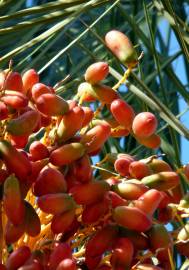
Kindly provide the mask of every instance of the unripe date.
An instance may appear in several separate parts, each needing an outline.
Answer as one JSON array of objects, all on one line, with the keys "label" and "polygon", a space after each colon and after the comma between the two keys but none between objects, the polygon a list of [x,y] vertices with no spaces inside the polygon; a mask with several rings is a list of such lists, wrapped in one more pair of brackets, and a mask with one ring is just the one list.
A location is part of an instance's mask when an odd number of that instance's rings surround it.
[{"label": "unripe date", "polygon": [[38,205],[42,211],[52,214],[59,214],[75,208],[75,203],[71,196],[67,194],[59,193],[55,193],[57,194],[50,194],[44,195],[38,198],[37,201]]},{"label": "unripe date", "polygon": [[40,119],[40,116],[38,112],[33,110],[31,110],[24,113],[18,117],[14,119],[12,119],[8,122],[6,130],[7,130],[7,132],[13,135],[17,136],[30,135],[35,129],[39,123]]},{"label": "unripe date", "polygon": [[170,171],[172,171],[172,169],[168,163],[163,160],[157,159],[154,158],[149,164],[148,162],[148,165],[153,172],[156,173]]},{"label": "unripe date", "polygon": [[123,226],[120,230],[120,237],[124,237],[129,238],[134,245],[135,250],[145,250],[149,248],[149,242],[148,237],[144,234],[140,232],[133,230],[128,229],[124,227],[123,229]]},{"label": "unripe date", "polygon": [[25,207],[26,211],[25,218],[24,224],[25,222],[25,231],[28,235],[33,237],[37,236],[40,232],[41,228],[40,220],[35,210],[31,204],[29,202],[25,201]]},{"label": "unripe date", "polygon": [[3,204],[5,212],[8,218],[14,225],[18,225],[22,223],[24,220],[25,212],[25,208],[24,203],[22,199],[21,194],[19,182],[17,178],[13,175],[10,175],[5,181],[4,185],[3,196]]},{"label": "unripe date", "polygon": [[108,32],[105,37],[105,41],[106,45],[119,60],[129,67],[131,67],[135,66],[138,62],[138,60],[136,52],[131,42],[127,36],[123,33],[117,30],[112,30]]},{"label": "unripe date", "polygon": [[99,124],[95,126],[85,133],[81,138],[81,143],[82,143],[86,146],[87,152],[87,153],[91,154],[101,148],[106,141],[109,137],[111,132],[111,128],[110,128],[109,124],[103,123],[104,124]]},{"label": "unripe date", "polygon": [[74,161],[80,158],[84,155],[85,151],[85,148],[83,144],[79,143],[69,143],[71,144],[66,144],[58,148],[51,152],[50,157],[50,161],[53,165],[57,166],[61,166],[72,163]]},{"label": "unripe date", "polygon": [[167,249],[172,243],[171,235],[169,233],[164,225],[160,224],[154,224],[150,229],[147,234],[149,238],[149,241],[151,250],[155,252],[156,251],[159,249]]},{"label": "unripe date", "polygon": [[173,188],[179,184],[179,176],[177,173],[173,172],[161,172],[159,173],[144,177],[141,181],[142,183],[150,188],[152,188],[156,189],[160,191],[165,191]]},{"label": "unripe date", "polygon": [[58,142],[64,142],[73,137],[76,133],[78,131],[82,128],[82,125],[84,116],[84,112],[82,108],[78,106],[75,106],[75,107],[63,116],[61,121],[58,127],[57,132],[57,136]]},{"label": "unripe date", "polygon": [[113,186],[113,190],[123,198],[127,200],[133,200],[137,199],[142,195],[148,190],[148,187],[141,183],[140,182],[136,183],[135,182],[131,182],[132,180],[130,182],[126,181]]},{"label": "unripe date", "polygon": [[119,206],[115,208],[113,212],[113,217],[117,224],[118,224],[129,229],[134,230],[141,232],[144,232],[148,230],[152,225],[152,221],[145,212],[135,207],[123,206]]},{"label": "unripe date", "polygon": [[117,92],[115,91],[110,87],[106,85],[100,84],[92,85],[86,82],[81,84],[80,84],[78,88],[78,94],[81,98],[82,96],[82,100],[87,102],[88,101],[93,101],[97,100],[101,102],[106,104],[110,104],[113,100],[118,98],[119,97]]}]

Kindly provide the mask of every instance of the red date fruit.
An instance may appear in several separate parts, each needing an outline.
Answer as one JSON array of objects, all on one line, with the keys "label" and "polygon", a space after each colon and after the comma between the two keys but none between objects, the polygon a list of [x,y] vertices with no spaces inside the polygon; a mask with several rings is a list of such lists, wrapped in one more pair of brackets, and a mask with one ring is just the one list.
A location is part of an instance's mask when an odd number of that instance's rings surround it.
[{"label": "red date fruit", "polygon": [[134,159],[132,160],[129,156],[128,158],[123,156],[124,157],[120,156],[122,157],[118,157],[115,162],[114,164],[114,168],[116,172],[117,172],[122,176],[128,176],[129,174],[129,168],[132,163],[134,160]]},{"label": "red date fruit", "polygon": [[74,259],[68,259],[70,258],[66,259],[65,259],[60,262],[57,268],[57,270],[77,270],[76,263]]},{"label": "red date fruit", "polygon": [[21,75],[17,72],[10,72],[6,78],[5,81],[4,89],[17,91],[19,92],[23,92],[23,84]]},{"label": "red date fruit", "polygon": [[85,73],[85,79],[88,83],[95,84],[105,79],[109,72],[109,68],[108,63],[104,62],[96,62],[88,67]]},{"label": "red date fruit", "polygon": [[6,244],[9,244],[17,242],[21,236],[25,233],[25,223],[23,222],[19,225],[16,226],[14,225],[8,220],[6,225],[5,228],[5,236],[4,234]]},{"label": "red date fruit", "polygon": [[47,158],[49,157],[49,151],[47,147],[42,143],[39,141],[35,141],[33,142],[32,142],[29,148],[29,151],[31,155],[32,161],[35,161]]},{"label": "red date fruit", "polygon": [[83,112],[84,110],[84,115],[83,119],[82,126],[83,127],[87,126],[92,120],[94,116],[94,113],[90,107],[86,107],[82,106]]},{"label": "red date fruit", "polygon": [[112,114],[116,120],[120,125],[124,127],[128,130],[130,130],[132,126],[132,125],[135,115],[133,108],[123,100],[121,99],[115,99],[111,104],[110,109]]},{"label": "red date fruit", "polygon": [[129,166],[129,172],[131,177],[138,179],[142,179],[142,178],[151,174],[151,171],[148,165],[145,163],[141,161],[136,161],[132,162]]},{"label": "red date fruit", "polygon": [[103,124],[98,124],[88,131],[83,135],[82,134],[81,143],[82,143],[86,146],[87,150],[87,153],[91,154],[92,153],[100,149],[109,137],[111,132],[111,129],[108,123],[101,123]]},{"label": "red date fruit", "polygon": [[27,93],[33,86],[35,84],[39,82],[39,76],[37,72],[33,69],[30,69],[25,72],[24,73],[22,76],[23,85],[24,93]]},{"label": "red date fruit", "polygon": [[35,182],[41,170],[49,163],[49,159],[47,158],[45,159],[40,160],[33,162],[31,162],[31,169],[32,167],[31,174],[27,177],[27,181],[31,183]]},{"label": "red date fruit", "polygon": [[56,270],[60,262],[65,259],[72,258],[72,251],[70,246],[66,243],[56,243],[50,255],[49,262],[49,266],[51,270]]},{"label": "red date fruit", "polygon": [[22,149],[25,148],[26,144],[27,146],[29,136],[28,135],[16,136],[9,134],[10,141],[13,146],[18,149]]},{"label": "red date fruit", "polygon": [[32,97],[35,102],[41,95],[46,94],[50,94],[52,93],[48,86],[42,83],[37,83],[33,85],[31,91]]},{"label": "red date fruit", "polygon": [[69,111],[69,106],[67,102],[64,99],[57,95],[49,93],[45,94],[43,94],[38,97],[35,102],[38,110],[45,115],[50,116],[59,116],[63,115]]},{"label": "red date fruit", "polygon": [[111,207],[114,208],[118,206],[127,205],[128,205],[128,201],[124,199],[116,193],[112,191],[108,191],[107,195],[111,202]]},{"label": "red date fruit", "polygon": [[86,245],[86,256],[92,257],[96,257],[101,255],[106,251],[107,251],[112,248],[112,246],[116,238],[118,232],[118,228],[116,226],[112,225],[108,225],[104,227],[96,232],[95,233],[89,240]]},{"label": "red date fruit", "polygon": [[95,203],[88,205],[86,205],[82,213],[82,220],[84,224],[89,224],[94,223],[96,222],[108,212],[110,205],[110,200],[106,197],[101,200]]},{"label": "red date fruit", "polygon": [[157,126],[157,120],[154,114],[153,114],[149,112],[142,112],[135,116],[135,117],[133,121],[132,128],[135,135],[140,138],[145,138],[150,136],[155,133]]},{"label": "red date fruit", "polygon": [[31,252],[28,246],[21,246],[10,254],[7,260],[6,265],[7,269],[12,270],[16,270],[20,267],[24,265],[24,263],[28,260],[31,255]]},{"label": "red date fruit", "polygon": [[0,143],[0,157],[3,161],[10,172],[15,174],[19,179],[20,180],[25,180],[25,179],[31,172],[31,166],[30,162],[26,156],[25,156],[21,153],[13,146],[7,141],[3,140],[1,140]]},{"label": "red date fruit", "polygon": [[123,237],[117,239],[114,247],[113,248],[111,259],[110,258],[111,264],[113,269],[118,269],[116,268],[122,267],[122,269],[130,269],[131,263],[133,259],[134,252],[134,248],[133,244],[129,238],[125,238]]},{"label": "red date fruit", "polygon": [[20,266],[18,270],[42,270],[43,269],[42,266],[38,261],[35,261],[29,264],[25,265],[24,264],[21,268]]},{"label": "red date fruit", "polygon": [[48,168],[44,168],[39,174],[35,183],[34,184],[33,188],[33,192],[35,195],[36,196],[41,196],[47,194],[59,193],[63,192],[62,193],[66,192],[67,187],[66,182],[64,176],[61,172],[54,168],[46,167]]},{"label": "red date fruit", "polygon": [[159,204],[160,203],[162,199],[162,195],[161,192],[155,189],[151,189],[147,191],[134,202],[135,207],[136,207],[142,210],[146,213],[150,215],[153,215],[157,208],[158,208]]},{"label": "red date fruit", "polygon": [[102,181],[92,181],[85,184],[79,184],[72,188],[70,191],[76,203],[80,204],[87,205],[97,202],[102,199],[106,191],[108,191],[110,188],[109,184],[107,182],[100,180]]},{"label": "red date fruit", "polygon": [[9,112],[7,107],[5,103],[1,101],[0,102],[0,120],[4,120],[8,118],[8,116]]},{"label": "red date fruit", "polygon": [[63,233],[67,230],[68,230],[75,218],[75,209],[71,209],[71,210],[58,214],[54,215],[51,222],[51,229],[54,234]]},{"label": "red date fruit", "polygon": [[70,165],[70,169],[77,181],[84,183],[90,181],[92,177],[92,170],[91,163],[90,159],[88,155],[85,155],[79,159],[75,161]]},{"label": "red date fruit", "polygon": [[20,109],[25,108],[28,104],[28,99],[23,93],[11,90],[5,90],[4,94],[1,98],[2,101],[7,105],[14,109]]}]

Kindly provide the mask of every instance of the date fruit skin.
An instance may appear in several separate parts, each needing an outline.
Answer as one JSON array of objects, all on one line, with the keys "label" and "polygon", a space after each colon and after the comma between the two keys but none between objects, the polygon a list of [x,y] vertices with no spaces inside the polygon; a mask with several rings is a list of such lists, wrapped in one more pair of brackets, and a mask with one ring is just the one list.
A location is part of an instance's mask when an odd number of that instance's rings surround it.
[{"label": "date fruit skin", "polygon": [[119,206],[115,208],[113,212],[113,217],[117,224],[118,224],[129,229],[134,230],[141,232],[145,232],[145,231],[149,230],[152,225],[152,219],[144,212],[136,207],[124,206]]},{"label": "date fruit skin", "polygon": [[127,36],[123,33],[117,30],[110,30],[105,36],[105,41],[106,45],[118,59],[122,62],[127,66],[132,68],[133,67],[138,63],[138,59],[137,54],[131,42]]}]

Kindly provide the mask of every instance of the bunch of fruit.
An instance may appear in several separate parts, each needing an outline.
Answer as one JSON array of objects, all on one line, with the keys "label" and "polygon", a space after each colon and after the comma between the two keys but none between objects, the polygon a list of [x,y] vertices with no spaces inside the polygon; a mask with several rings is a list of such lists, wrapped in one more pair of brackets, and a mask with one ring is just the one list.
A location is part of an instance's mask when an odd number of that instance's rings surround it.
[{"label": "bunch of fruit", "polygon": [[[96,166],[92,164],[91,157],[99,154],[103,146],[110,137],[121,137],[131,135],[142,145],[152,148],[158,148],[161,142],[160,137],[156,134],[157,122],[156,116],[149,112],[142,112],[136,115],[133,108],[121,98],[117,90],[120,82],[113,88],[102,83],[110,71],[107,62],[98,62],[89,66],[85,74],[85,81],[78,86],[77,100],[65,100],[57,94],[53,88],[40,82],[37,72],[33,69],[28,70],[22,75],[10,68],[0,73],[0,125],[1,130],[0,149],[0,177],[1,199],[0,226],[0,254],[1,262],[0,269],[17,270],[73,270],[77,269],[102,270],[112,269],[117,270],[142,270],[174,269],[173,254],[174,245],[181,255],[189,257],[189,225],[183,223],[182,218],[188,216],[189,195],[182,196],[180,189],[180,177],[166,162],[154,156],[142,160],[138,160],[126,153],[110,153]],[[105,41],[110,50],[128,67],[124,79],[138,62],[137,55],[130,41],[123,33],[113,30],[106,35]],[[176,230],[168,231],[165,225],[173,220],[179,224]],[[105,120],[100,113],[104,105],[109,112],[109,117]],[[90,104],[97,100],[100,104],[96,112],[91,109]],[[189,165],[181,169],[189,179]],[[103,169],[103,162],[109,170]]]}]

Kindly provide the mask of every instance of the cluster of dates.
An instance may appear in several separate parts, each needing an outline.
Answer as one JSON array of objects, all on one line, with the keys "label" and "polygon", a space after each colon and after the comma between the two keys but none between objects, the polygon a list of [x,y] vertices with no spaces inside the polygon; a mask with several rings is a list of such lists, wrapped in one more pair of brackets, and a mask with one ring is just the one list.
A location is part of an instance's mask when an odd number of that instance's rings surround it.
[{"label": "cluster of dates", "polygon": [[[77,95],[79,102],[73,100],[67,101],[56,94],[55,90],[51,87],[39,82],[39,77],[36,71],[32,69],[27,71],[22,75],[9,69],[0,73],[0,118],[1,122],[0,157],[0,180],[2,208],[0,222],[1,232],[0,245],[1,269],[14,270],[74,270],[78,269],[101,270],[127,270],[145,270],[172,269],[172,256],[175,240],[178,251],[183,255],[188,257],[188,239],[189,229],[187,223],[185,227],[181,227],[175,232],[169,232],[164,225],[177,218],[179,214],[184,214],[189,204],[189,196],[182,197],[178,190],[179,184],[179,175],[164,161],[154,156],[140,161],[125,153],[114,154],[110,153],[104,161],[111,170],[108,177],[103,176],[103,168],[92,165],[91,156],[97,155],[101,150],[105,142],[111,137],[134,136],[139,143],[151,148],[157,148],[160,144],[160,137],[156,134],[157,122],[155,115],[149,112],[143,112],[136,115],[132,107],[121,98],[116,90],[102,83],[110,71],[107,62],[99,62],[89,66],[85,74],[85,82],[79,85]],[[134,49],[128,38],[120,32],[113,30],[106,35],[106,43],[113,53],[130,68],[134,67],[138,60]],[[90,103],[96,101],[102,103],[95,113],[90,106],[82,106],[83,102]],[[110,117],[106,119],[102,119],[100,111],[103,106],[107,107]],[[189,167],[185,166],[185,172],[189,179]],[[96,167],[101,174],[95,178]]]}]

